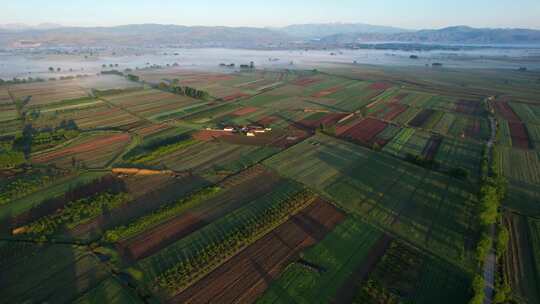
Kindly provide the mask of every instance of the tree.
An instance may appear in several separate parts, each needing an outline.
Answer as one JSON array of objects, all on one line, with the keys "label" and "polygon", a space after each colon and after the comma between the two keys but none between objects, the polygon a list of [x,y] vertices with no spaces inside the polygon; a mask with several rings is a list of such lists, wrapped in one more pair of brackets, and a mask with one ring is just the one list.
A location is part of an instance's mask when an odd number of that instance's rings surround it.
[{"label": "tree", "polygon": [[497,256],[500,258],[506,251],[507,250],[510,237],[508,229],[505,227],[499,227],[498,232],[496,238],[496,242]]}]

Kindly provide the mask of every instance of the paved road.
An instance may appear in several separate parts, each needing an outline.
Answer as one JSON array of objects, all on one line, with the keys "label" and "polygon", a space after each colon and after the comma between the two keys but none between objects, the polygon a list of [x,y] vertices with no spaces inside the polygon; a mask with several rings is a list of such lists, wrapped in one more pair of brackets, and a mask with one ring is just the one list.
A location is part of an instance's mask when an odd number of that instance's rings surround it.
[{"label": "paved road", "polygon": [[[496,266],[496,253],[493,247],[492,247],[485,260],[483,270],[483,275],[485,283],[484,292],[485,290],[484,304],[491,304],[493,299],[494,293],[494,286]],[[496,138],[496,134],[497,124],[495,119],[491,115],[489,118],[491,126],[491,135],[489,141],[487,142],[488,154],[488,161],[491,162],[491,157],[493,146],[495,142]],[[489,234],[491,239],[494,240],[495,234],[495,225],[491,225],[489,229]]]}]

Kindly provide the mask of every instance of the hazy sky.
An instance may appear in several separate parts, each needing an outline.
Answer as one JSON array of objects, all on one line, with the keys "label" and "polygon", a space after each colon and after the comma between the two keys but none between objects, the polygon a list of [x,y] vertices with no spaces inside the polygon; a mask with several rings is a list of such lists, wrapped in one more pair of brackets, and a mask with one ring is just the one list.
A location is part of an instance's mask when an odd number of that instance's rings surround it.
[{"label": "hazy sky", "polygon": [[355,22],[402,27],[414,29],[425,28],[437,28],[452,25],[468,25],[478,27],[527,27],[540,29],[540,0],[347,0],[182,0],[156,0],[152,1],[144,0],[4,0],[0,12],[0,23],[24,23],[28,24],[49,23],[86,26],[100,25],[104,26],[139,23],[155,23],[168,24],[201,25],[252,26],[262,27],[304,23],[341,22]]}]

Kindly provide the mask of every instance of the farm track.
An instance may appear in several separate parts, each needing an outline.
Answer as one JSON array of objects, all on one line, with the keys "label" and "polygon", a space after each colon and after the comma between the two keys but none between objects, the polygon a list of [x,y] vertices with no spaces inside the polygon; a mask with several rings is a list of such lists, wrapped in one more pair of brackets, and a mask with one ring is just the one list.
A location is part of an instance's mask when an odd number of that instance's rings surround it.
[{"label": "farm track", "polygon": [[207,303],[215,299],[220,299],[220,303],[251,303],[255,301],[278,275],[286,265],[295,260],[301,251],[323,239],[325,235],[344,219],[345,215],[333,206],[319,199],[245,249],[213,271],[186,290],[168,301],[170,303]]}]

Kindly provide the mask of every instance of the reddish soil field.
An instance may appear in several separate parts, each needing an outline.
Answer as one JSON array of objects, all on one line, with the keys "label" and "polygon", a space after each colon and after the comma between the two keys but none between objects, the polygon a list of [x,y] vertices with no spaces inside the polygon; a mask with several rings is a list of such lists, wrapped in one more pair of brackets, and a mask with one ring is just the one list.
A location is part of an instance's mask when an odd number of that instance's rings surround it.
[{"label": "reddish soil field", "polygon": [[377,82],[370,85],[369,88],[373,90],[385,90],[391,88],[392,86],[391,84],[383,82]]},{"label": "reddish soil field", "polygon": [[238,116],[242,116],[250,114],[255,112],[259,110],[258,108],[254,107],[244,107],[232,113],[232,115]]},{"label": "reddish soil field", "polygon": [[465,135],[470,138],[475,138],[479,137],[481,125],[480,127],[480,121],[476,119],[474,119],[470,121],[469,124],[465,130]]},{"label": "reddish soil field", "polygon": [[225,81],[233,79],[234,77],[230,75],[210,74],[190,74],[186,75],[183,75],[188,77],[191,79],[182,80],[181,83],[184,84],[204,83],[213,82]]},{"label": "reddish soil field", "polygon": [[457,102],[456,107],[456,112],[467,114],[476,115],[481,113],[482,111],[481,103],[476,101],[461,100]]},{"label": "reddish soil field", "polygon": [[406,111],[408,108],[407,106],[402,104],[396,103],[387,103],[388,107],[385,109],[379,110],[376,114],[375,112],[375,116],[380,117],[384,120],[388,120],[389,121],[394,119],[402,113]]},{"label": "reddish soil field", "polygon": [[508,104],[508,103],[503,101],[493,102],[496,112],[504,118],[509,121],[516,121],[516,122],[520,121],[520,119],[511,108]]},{"label": "reddish soil field", "polygon": [[300,86],[308,86],[310,85],[321,81],[321,79],[313,78],[302,78],[292,82],[292,84]]},{"label": "reddish soil field", "polygon": [[394,97],[391,102],[393,103],[397,103],[399,102],[408,96],[410,94],[404,93],[400,94],[399,94]]},{"label": "reddish soil field", "polygon": [[223,101],[234,101],[234,100],[246,97],[248,97],[252,96],[244,93],[237,93],[228,96],[222,97]]},{"label": "reddish soil field", "polygon": [[345,132],[341,136],[345,138],[348,138],[354,141],[358,141],[364,144],[368,145],[372,143],[375,137],[387,127],[387,123],[373,118],[366,118],[355,125],[351,127]]},{"label": "reddish soil field", "polygon": [[405,105],[399,104],[394,104],[389,112],[388,112],[384,115],[383,119],[388,120],[392,120],[394,119],[402,113],[406,111],[409,108]]},{"label": "reddish soil field", "polygon": [[151,126],[141,128],[135,131],[137,134],[144,137],[147,136],[157,133],[170,127],[166,124],[156,124],[154,125],[149,125]]},{"label": "reddish soil field", "polygon": [[527,130],[524,124],[523,124],[519,122],[509,122],[509,126],[512,140],[512,146],[515,147],[523,149],[530,149],[530,144]]},{"label": "reddish soil field", "polygon": [[313,131],[303,130],[305,129],[294,127],[296,126],[289,126],[287,130],[286,136],[284,136],[278,140],[272,143],[272,146],[280,148],[287,148],[307,138],[313,134]]},{"label": "reddish soil field", "polygon": [[92,151],[101,149],[115,143],[122,142],[127,142],[131,137],[127,134],[121,133],[123,134],[116,134],[104,137],[85,143],[63,149],[56,151],[54,151],[40,155],[32,160],[38,163],[44,163],[57,158],[63,157],[68,155]]},{"label": "reddish soil field", "polygon": [[424,125],[435,112],[434,110],[428,109],[424,109],[413,118],[409,123],[410,126],[415,127],[420,127]]},{"label": "reddish soil field", "polygon": [[218,138],[226,136],[230,136],[234,135],[230,132],[219,131],[207,130],[201,130],[195,133],[194,133],[192,137],[197,140],[202,141],[211,141]]},{"label": "reddish soil field", "polygon": [[322,125],[326,126],[330,126],[335,125],[339,121],[348,115],[349,114],[337,113],[331,113],[333,114],[328,114],[323,117],[319,119],[311,120],[305,119],[298,122],[300,124],[307,127],[312,128],[317,128]]},{"label": "reddish soil field", "polygon": [[312,97],[320,98],[323,97],[330,95],[339,91],[340,89],[341,91],[341,87],[337,86],[324,90],[320,91],[312,95]]},{"label": "reddish soil field", "polygon": [[442,138],[438,136],[434,136],[432,135],[423,150],[422,155],[428,160],[433,160],[442,142]]},{"label": "reddish soil field", "polygon": [[318,200],[259,240],[254,243],[189,288],[168,301],[170,303],[209,303],[218,299],[220,303],[252,303],[266,290],[273,279],[277,277],[288,264],[298,259],[297,255],[304,249],[317,243],[340,222],[344,219],[345,215],[330,204],[323,201]]},{"label": "reddish soil field", "polygon": [[274,116],[265,116],[257,121],[257,124],[259,124],[266,127],[278,120],[280,119]]}]

